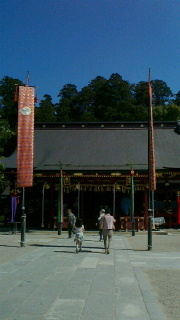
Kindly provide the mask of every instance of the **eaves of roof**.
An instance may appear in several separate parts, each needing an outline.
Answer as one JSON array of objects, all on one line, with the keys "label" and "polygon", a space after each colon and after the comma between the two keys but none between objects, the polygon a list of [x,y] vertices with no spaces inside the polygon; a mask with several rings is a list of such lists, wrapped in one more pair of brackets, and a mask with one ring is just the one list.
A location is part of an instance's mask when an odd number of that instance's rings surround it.
[{"label": "eaves of roof", "polygon": [[[102,127],[100,128],[73,129],[61,128],[61,130],[57,129],[48,129],[44,130],[38,129],[35,130],[34,157],[34,167],[35,171],[58,171],[62,167],[63,170],[76,171],[120,171],[129,170],[131,166],[136,170],[147,170],[148,164],[148,131],[147,127],[129,128],[123,128],[119,129]],[[180,135],[176,134],[172,128],[167,128],[159,127],[154,129],[155,151],[155,161],[157,170],[163,170],[166,168],[180,168]],[[2,161],[6,168],[16,168],[16,151],[9,157]]]}]

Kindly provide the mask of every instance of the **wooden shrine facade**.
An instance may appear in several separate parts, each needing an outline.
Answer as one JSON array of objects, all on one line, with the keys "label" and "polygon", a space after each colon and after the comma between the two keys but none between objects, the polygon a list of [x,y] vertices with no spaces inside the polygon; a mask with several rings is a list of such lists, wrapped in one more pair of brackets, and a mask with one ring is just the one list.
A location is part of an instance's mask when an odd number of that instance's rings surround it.
[{"label": "wooden shrine facade", "polygon": [[[62,172],[63,190],[63,227],[66,227],[67,208],[71,208],[77,216],[82,218],[87,230],[95,230],[99,209],[109,207],[117,221],[117,226],[120,230],[120,217],[129,217],[130,177],[131,167],[134,171],[135,216],[144,218],[145,229],[147,225],[148,195],[148,123],[132,123],[116,122],[111,123],[35,123],[34,166],[33,188],[26,188],[26,202],[27,228],[47,228],[52,229],[56,227],[60,178],[60,172]],[[177,124],[173,122],[159,122],[154,125],[156,167],[157,186],[154,196],[155,217],[165,217],[165,227],[178,227],[177,211],[178,207],[178,193],[180,189],[180,136],[176,131]],[[16,189],[16,150],[11,156],[2,161],[6,168],[6,176],[10,183],[10,197],[13,192],[18,193],[21,200],[21,190]],[[7,208],[8,194],[5,200]]]}]

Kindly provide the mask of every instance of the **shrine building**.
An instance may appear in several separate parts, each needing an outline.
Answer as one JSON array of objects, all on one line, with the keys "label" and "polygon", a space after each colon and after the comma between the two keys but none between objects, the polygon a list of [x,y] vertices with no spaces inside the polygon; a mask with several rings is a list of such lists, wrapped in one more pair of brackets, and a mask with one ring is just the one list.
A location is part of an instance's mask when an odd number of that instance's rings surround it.
[{"label": "shrine building", "polygon": [[[139,229],[147,229],[148,193],[148,122],[104,122],[86,123],[81,122],[77,123],[35,123],[34,140],[34,168],[33,187],[26,188],[25,195],[25,204],[27,220],[27,228],[42,228],[52,230],[57,227],[60,178],[62,176],[62,210],[61,215],[62,227],[66,229],[67,209],[71,208],[74,214],[82,219],[86,230],[95,230],[98,214],[101,208],[109,208],[117,221],[117,230],[124,229],[123,221],[130,216],[130,192],[131,170],[134,170],[134,214],[140,221]],[[155,161],[156,171],[156,189],[154,193],[154,217],[165,217],[165,228],[178,228],[178,206],[180,187],[180,133],[179,122],[154,122]],[[21,200],[22,191],[16,187],[17,177],[17,155],[16,150],[11,156],[2,160],[5,167],[5,175],[9,183],[9,194],[4,193],[1,209],[6,216],[8,211],[8,197],[15,192]],[[20,203],[16,219],[20,219]]]}]

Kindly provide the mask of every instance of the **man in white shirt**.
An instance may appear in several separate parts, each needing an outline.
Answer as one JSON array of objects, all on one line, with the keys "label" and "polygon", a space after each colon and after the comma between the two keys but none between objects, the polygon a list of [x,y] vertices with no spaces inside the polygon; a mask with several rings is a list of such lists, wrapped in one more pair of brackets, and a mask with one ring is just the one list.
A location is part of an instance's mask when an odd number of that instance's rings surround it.
[{"label": "man in white shirt", "polygon": [[109,254],[110,252],[110,244],[113,233],[114,228],[115,230],[114,224],[116,221],[113,216],[110,215],[110,211],[108,210],[105,211],[105,216],[103,218],[103,234],[104,242],[105,254]]}]

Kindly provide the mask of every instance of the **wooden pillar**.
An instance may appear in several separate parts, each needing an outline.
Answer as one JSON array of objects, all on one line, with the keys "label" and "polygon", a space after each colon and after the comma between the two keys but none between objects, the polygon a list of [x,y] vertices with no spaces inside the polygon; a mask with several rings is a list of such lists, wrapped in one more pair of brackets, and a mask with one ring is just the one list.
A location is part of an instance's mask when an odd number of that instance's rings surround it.
[{"label": "wooden pillar", "polygon": [[145,230],[147,230],[148,224],[148,193],[147,191],[149,190],[145,189],[144,194],[144,226]]},{"label": "wooden pillar", "polygon": [[54,196],[53,198],[54,194],[53,187],[53,183],[51,183],[50,188],[50,193],[49,195],[50,199],[50,203],[49,201],[50,205],[49,207],[50,215],[50,229],[53,229],[54,227],[54,214],[53,210]]},{"label": "wooden pillar", "polygon": [[80,206],[81,210],[80,216],[82,219],[84,225],[84,190],[82,190],[81,193],[80,203],[82,204]]},{"label": "wooden pillar", "polygon": [[178,191],[177,196],[177,223],[180,224],[180,191]]}]

